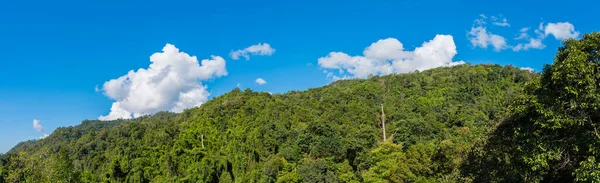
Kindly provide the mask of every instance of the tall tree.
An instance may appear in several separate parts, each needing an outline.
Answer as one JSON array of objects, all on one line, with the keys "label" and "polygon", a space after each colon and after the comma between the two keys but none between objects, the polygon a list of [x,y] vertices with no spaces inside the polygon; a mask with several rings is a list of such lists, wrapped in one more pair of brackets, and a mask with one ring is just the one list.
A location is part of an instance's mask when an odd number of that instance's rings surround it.
[{"label": "tall tree", "polygon": [[530,182],[570,182],[574,181],[595,182],[600,181],[599,164],[595,160],[600,158],[600,136],[598,130],[600,123],[600,33],[585,34],[582,39],[578,40],[571,39],[564,41],[564,45],[560,48],[553,64],[545,66],[540,80],[529,83],[526,89],[526,95],[522,96],[511,108],[511,115],[496,130],[481,151],[474,151],[470,165],[470,172],[475,174],[476,182],[487,181]]}]

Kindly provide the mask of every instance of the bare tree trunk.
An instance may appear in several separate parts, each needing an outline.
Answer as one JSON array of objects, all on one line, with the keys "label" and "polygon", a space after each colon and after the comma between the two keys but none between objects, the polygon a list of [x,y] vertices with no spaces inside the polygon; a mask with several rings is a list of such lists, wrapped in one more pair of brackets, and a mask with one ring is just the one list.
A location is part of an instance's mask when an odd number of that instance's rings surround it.
[{"label": "bare tree trunk", "polygon": [[204,146],[204,135],[202,133],[201,137],[202,147],[202,149],[206,148]]},{"label": "bare tree trunk", "polygon": [[385,142],[387,140],[386,137],[385,119],[385,116],[383,108],[383,104],[381,104],[382,116],[381,114],[382,127],[383,141]]}]

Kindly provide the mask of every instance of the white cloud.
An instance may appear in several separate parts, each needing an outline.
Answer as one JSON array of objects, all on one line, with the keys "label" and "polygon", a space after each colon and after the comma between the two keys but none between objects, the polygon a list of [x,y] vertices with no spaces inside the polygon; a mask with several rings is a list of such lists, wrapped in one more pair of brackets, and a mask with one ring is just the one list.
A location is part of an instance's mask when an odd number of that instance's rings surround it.
[{"label": "white cloud", "polygon": [[480,18],[474,20],[474,23],[478,25],[483,25],[488,23],[486,21],[487,17],[487,16],[483,14],[479,14]]},{"label": "white cloud", "polygon": [[106,120],[125,119],[131,119],[132,117],[132,116],[131,112],[127,111],[127,110],[120,107],[120,102],[113,102],[113,103],[110,109],[110,113],[108,115],[99,117],[99,120]]},{"label": "white cloud", "polygon": [[[383,39],[376,42],[365,48],[362,56],[351,56],[342,52],[331,52],[326,56],[318,59],[319,64],[327,75],[335,80],[349,78],[365,78],[370,75],[383,75],[393,73],[404,73],[417,70],[424,70],[437,67],[446,66],[450,66],[465,63],[461,61],[455,62],[451,60],[457,53],[455,44],[451,35],[436,35],[434,39],[424,43],[413,51],[408,51],[404,49],[402,43],[394,38]],[[336,75],[332,70],[337,70],[341,76]]]},{"label": "white cloud", "polygon": [[39,132],[43,132],[44,130],[44,128],[41,124],[39,120],[35,119],[33,121],[33,128],[37,130]]},{"label": "white cloud", "polygon": [[519,33],[520,31],[519,36],[516,37],[515,40],[519,40],[529,38],[529,36],[527,32],[529,31],[530,27],[523,27],[525,28],[521,28],[519,31]]},{"label": "white cloud", "polygon": [[[492,16],[491,15],[492,22],[493,20],[493,25],[505,27],[510,27],[510,25],[507,21],[507,19],[501,16],[500,17]],[[497,21],[500,20],[502,21]]]},{"label": "white cloud", "polygon": [[547,46],[542,42],[548,35],[552,34],[556,39],[560,40],[568,38],[576,38],[580,33],[574,30],[574,26],[569,23],[548,23],[545,27],[543,22],[539,24],[538,29],[534,30],[536,37],[531,37],[527,32],[530,28],[524,28],[520,30],[520,35],[515,39],[519,40],[520,39],[524,39],[528,38],[528,43],[520,43],[513,47],[513,51],[518,51],[532,49],[543,49]]},{"label": "white cloud", "polygon": [[545,48],[545,46],[542,42],[542,39],[540,38],[530,38],[528,43],[522,44],[524,43],[520,43],[513,47],[513,51],[517,51],[533,49],[541,49]]},{"label": "white cloud", "polygon": [[269,56],[273,54],[275,51],[268,43],[258,43],[258,44],[250,46],[244,49],[233,51],[231,51],[230,56],[233,60],[237,60],[241,57],[243,57],[247,60],[251,59],[250,58],[250,55],[265,55]]},{"label": "white cloud", "polygon": [[472,45],[475,47],[487,48],[489,44],[490,45],[493,46],[495,51],[501,51],[501,50],[509,48],[505,38],[502,36],[488,32],[487,33],[486,27],[480,26],[475,26],[477,27],[472,27],[470,32],[468,33],[469,39]]},{"label": "white cloud", "polygon": [[548,23],[544,28],[544,32],[545,36],[552,35],[558,40],[562,40],[570,38],[576,38],[581,34],[577,31],[576,31],[574,27],[571,23],[567,22],[560,22],[556,23]]},{"label": "white cloud", "polygon": [[[486,48],[491,45],[495,51],[499,51],[510,48],[514,51],[522,51],[532,49],[543,49],[547,46],[542,41],[549,35],[553,35],[558,40],[563,40],[569,38],[575,38],[579,36],[579,32],[575,30],[574,26],[568,22],[548,23],[545,27],[543,22],[539,24],[538,28],[534,30],[535,35],[531,36],[528,32],[530,31],[531,27],[524,27],[519,30],[519,34],[513,40],[523,40],[527,42],[522,42],[515,45],[507,43],[507,40],[502,36],[489,32],[486,26],[488,17],[483,14],[479,14],[479,18],[475,20],[473,25],[467,35],[469,40],[474,47]],[[506,18],[501,15],[497,16],[490,16],[489,19],[497,26],[510,27]]]},{"label": "white cloud", "polygon": [[186,92],[180,92],[179,95],[178,99],[174,108],[171,109],[171,111],[176,112],[182,112],[184,109],[201,105],[203,103],[208,100],[208,97],[210,94],[206,89],[205,85],[204,87],[196,88],[190,90]]},{"label": "white cloud", "polygon": [[255,82],[260,85],[263,85],[268,83],[263,79],[261,78],[257,78]]},{"label": "white cloud", "polygon": [[522,67],[519,69],[529,71],[531,72],[534,72],[535,70],[533,68],[529,67]]},{"label": "white cloud", "polygon": [[[35,119],[33,121],[33,128],[37,130],[36,131],[40,132],[44,132],[44,128],[41,124],[39,120]],[[43,139],[49,136],[47,135],[49,134],[44,134],[43,136],[39,137],[39,139]]]},{"label": "white cloud", "polygon": [[154,53],[150,57],[151,63],[147,69],[141,68],[136,71],[131,70],[126,75],[105,82],[102,89],[105,95],[115,100],[108,115],[99,117],[100,120],[112,120],[121,118],[126,119],[154,113],[158,111],[165,111],[180,112],[186,108],[198,106],[205,102],[210,94],[200,82],[201,81],[212,79],[227,75],[226,64],[225,60],[219,56],[211,56],[211,59],[205,59],[199,62],[196,57],[180,51],[174,45],[166,44],[161,52]]},{"label": "white cloud", "polygon": [[[469,40],[474,47],[487,48],[490,44],[494,49],[496,51],[500,51],[506,49],[510,47],[507,43],[506,39],[502,36],[488,32],[485,26],[487,18],[484,14],[479,14],[481,18],[474,20],[475,24],[471,28],[467,35]],[[495,24],[498,19],[495,15],[490,17]],[[505,21],[507,19],[502,19]]]},{"label": "white cloud", "polygon": [[539,28],[533,32],[536,34],[536,37],[534,38],[529,35],[528,32],[530,28],[528,27],[520,29],[520,33],[518,37],[514,38],[517,40],[528,39],[529,42],[525,43],[520,43],[513,47],[512,49],[513,51],[517,51],[533,49],[543,49],[547,46],[542,42],[545,37],[546,36],[542,33],[541,33],[543,25],[544,24],[540,24],[540,28]]}]

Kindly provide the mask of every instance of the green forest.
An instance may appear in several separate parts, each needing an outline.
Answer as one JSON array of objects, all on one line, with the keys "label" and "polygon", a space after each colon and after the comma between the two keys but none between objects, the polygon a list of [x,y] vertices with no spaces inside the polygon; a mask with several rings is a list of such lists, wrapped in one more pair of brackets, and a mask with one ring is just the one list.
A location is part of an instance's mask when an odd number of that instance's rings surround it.
[{"label": "green forest", "polygon": [[359,79],[338,80],[320,88],[276,94],[236,89],[217,97],[198,107],[179,113],[162,112],[129,120],[102,121],[86,120],[76,126],[58,128],[47,138],[22,142],[0,157],[0,182],[32,182],[36,183],[75,182],[238,182],[242,183],[265,182],[303,182],[314,183],[337,182],[370,182],[375,183],[398,182],[600,182],[600,90],[600,33],[590,33],[577,40],[568,38],[558,50],[553,63],[538,73],[524,70],[511,66],[469,64]]}]

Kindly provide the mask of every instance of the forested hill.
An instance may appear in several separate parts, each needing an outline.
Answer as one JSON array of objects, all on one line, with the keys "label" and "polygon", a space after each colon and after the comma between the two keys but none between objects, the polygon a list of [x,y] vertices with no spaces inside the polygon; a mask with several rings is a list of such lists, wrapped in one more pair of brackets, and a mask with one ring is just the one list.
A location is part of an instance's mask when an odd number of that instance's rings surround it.
[{"label": "forested hill", "polygon": [[405,74],[337,81],[321,88],[277,94],[235,89],[202,105],[179,114],[163,112],[135,119],[105,122],[97,121],[84,121],[81,125],[56,129],[48,138],[21,143],[5,155],[0,155],[0,182],[272,182],[531,182],[600,182],[600,99],[600,33],[585,34],[580,40],[567,39],[559,49],[552,65],[546,65],[540,74],[522,70],[511,66],[485,65],[461,65]]},{"label": "forested hill", "polygon": [[[79,126],[59,128],[45,139],[21,143],[1,158],[0,182],[212,182],[361,182],[400,181],[461,182],[469,179],[460,174],[460,166],[475,142],[485,140],[485,134],[493,130],[501,117],[505,115],[508,104],[521,94],[525,82],[538,78],[538,74],[508,66],[467,64],[404,74],[336,81],[324,87],[278,94],[237,89],[211,100],[199,107],[187,110],[180,114],[163,112],[131,120],[102,121],[85,121]],[[381,105],[383,106],[387,142],[383,142]]]}]

